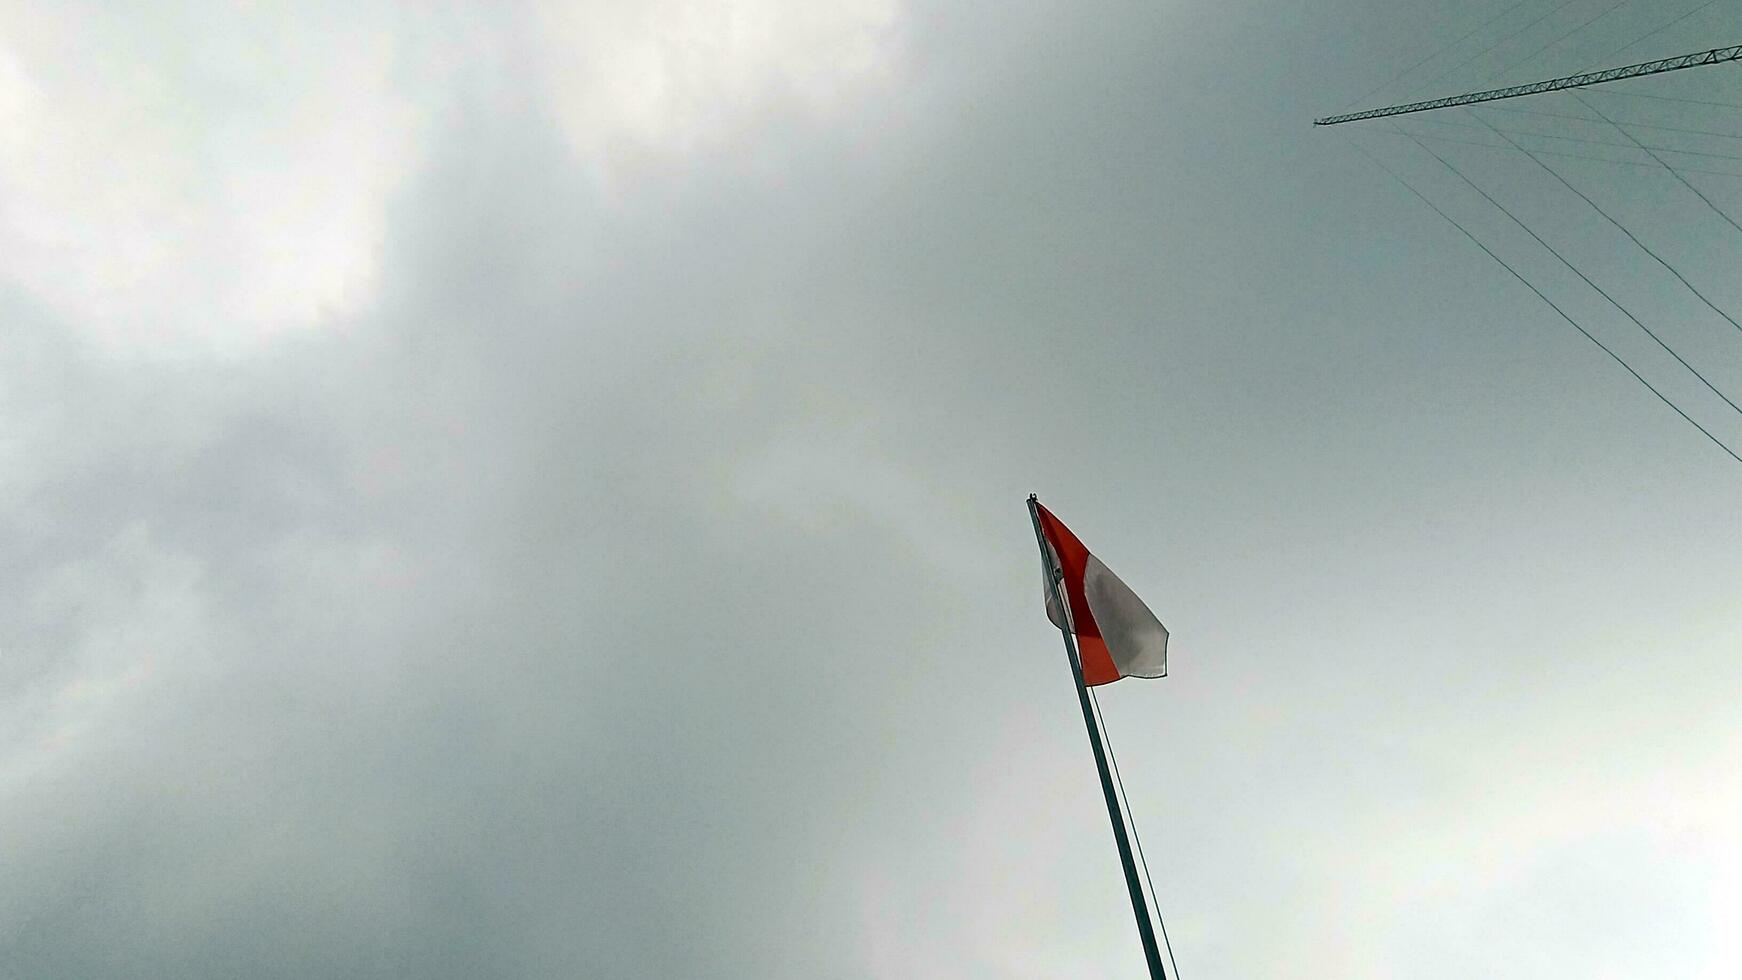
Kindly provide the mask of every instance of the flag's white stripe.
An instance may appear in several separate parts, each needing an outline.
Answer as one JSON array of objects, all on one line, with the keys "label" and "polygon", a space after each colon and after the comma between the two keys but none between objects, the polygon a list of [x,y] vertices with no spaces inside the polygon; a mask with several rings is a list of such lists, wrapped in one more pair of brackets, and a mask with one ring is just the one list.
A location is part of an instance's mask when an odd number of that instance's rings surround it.
[{"label": "flag's white stripe", "polygon": [[1087,559],[1084,577],[1084,591],[1089,607],[1117,670],[1122,676],[1159,677],[1166,674],[1167,630],[1141,599],[1097,558],[1091,553]]}]

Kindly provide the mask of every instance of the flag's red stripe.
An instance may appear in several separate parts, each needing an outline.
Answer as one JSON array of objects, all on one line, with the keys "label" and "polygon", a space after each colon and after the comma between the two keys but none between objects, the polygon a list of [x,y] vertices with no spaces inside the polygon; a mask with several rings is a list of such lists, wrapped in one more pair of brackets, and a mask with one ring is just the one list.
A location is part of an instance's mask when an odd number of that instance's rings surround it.
[{"label": "flag's red stripe", "polygon": [[1118,671],[1102,638],[1098,636],[1079,635],[1077,644],[1083,672],[1085,686],[1095,686],[1110,683],[1123,677]]},{"label": "flag's red stripe", "polygon": [[1109,683],[1121,678],[1103,641],[1084,591],[1084,575],[1089,552],[1077,537],[1043,505],[1037,504],[1043,532],[1058,558],[1063,574],[1063,586],[1078,644],[1085,684],[1092,686]]},{"label": "flag's red stripe", "polygon": [[1076,536],[1044,506],[1038,506],[1043,531],[1059,560],[1063,576],[1063,586],[1070,609],[1074,632],[1080,636],[1099,636],[1100,632],[1088,604],[1084,590],[1084,575],[1089,552]]}]

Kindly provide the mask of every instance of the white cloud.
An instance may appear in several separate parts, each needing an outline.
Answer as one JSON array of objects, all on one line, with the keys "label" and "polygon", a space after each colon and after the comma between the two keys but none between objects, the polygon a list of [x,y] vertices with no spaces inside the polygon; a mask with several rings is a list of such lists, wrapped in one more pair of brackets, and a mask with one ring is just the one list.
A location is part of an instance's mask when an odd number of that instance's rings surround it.
[{"label": "white cloud", "polygon": [[[431,112],[451,92],[462,67],[483,64],[500,27],[465,13],[432,14],[385,5],[44,5],[0,4],[0,249],[8,258],[3,274],[91,335],[130,350],[154,345],[245,352],[276,335],[354,314],[372,298],[391,194],[418,166]],[[540,3],[531,21],[538,61],[523,80],[518,64],[503,64],[511,82],[547,95],[580,162],[604,177],[620,177],[649,154],[678,154],[728,139],[770,106],[783,104],[820,114],[889,74],[897,15],[895,0],[860,0],[820,5],[787,0],[610,2]]]},{"label": "white cloud", "polygon": [[794,0],[653,0],[641,3],[620,1],[594,4],[542,3],[537,8],[544,66],[566,135],[581,157],[603,165],[650,150],[683,150],[726,138],[767,105],[783,101],[820,114],[889,77],[897,52],[897,4],[892,0],[852,0],[823,4]]},{"label": "white cloud", "polygon": [[166,8],[72,5],[9,5],[0,14],[0,141],[0,248],[8,257],[6,273],[54,311],[106,340],[128,345],[194,341],[220,349],[246,349],[263,337],[355,309],[370,297],[387,196],[414,163],[419,112],[393,85],[397,49],[387,20],[352,8],[228,6]]}]

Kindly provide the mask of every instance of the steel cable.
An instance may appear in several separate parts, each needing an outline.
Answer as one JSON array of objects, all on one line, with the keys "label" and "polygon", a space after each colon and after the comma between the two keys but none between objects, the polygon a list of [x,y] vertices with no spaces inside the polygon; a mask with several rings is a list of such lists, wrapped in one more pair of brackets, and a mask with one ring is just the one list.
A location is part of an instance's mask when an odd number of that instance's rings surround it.
[{"label": "steel cable", "polygon": [[1392,177],[1413,195],[1456,229],[1546,304],[1583,336],[1600,349],[1668,407],[1736,462],[1742,465],[1742,457],[1672,401],[1615,352],[1580,324],[1533,283],[1447,212],[1352,137],[1349,143],[1371,162]]}]

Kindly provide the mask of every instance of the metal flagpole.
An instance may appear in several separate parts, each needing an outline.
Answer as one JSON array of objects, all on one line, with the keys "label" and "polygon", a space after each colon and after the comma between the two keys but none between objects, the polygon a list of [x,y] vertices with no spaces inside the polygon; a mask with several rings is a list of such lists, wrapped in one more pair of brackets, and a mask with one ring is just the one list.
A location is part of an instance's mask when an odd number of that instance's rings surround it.
[{"label": "metal flagpole", "polygon": [[[1130,845],[1127,832],[1110,773],[1102,740],[1084,681],[1080,658],[1073,636],[1068,629],[1060,629],[1062,635],[1110,818],[1142,944],[1152,980],[1168,980],[1166,974]],[[1044,579],[1054,604],[1068,616],[1068,605],[1058,589],[1063,571],[1054,565],[1040,523],[1037,497],[1031,494],[1027,501],[1043,565]]]}]

